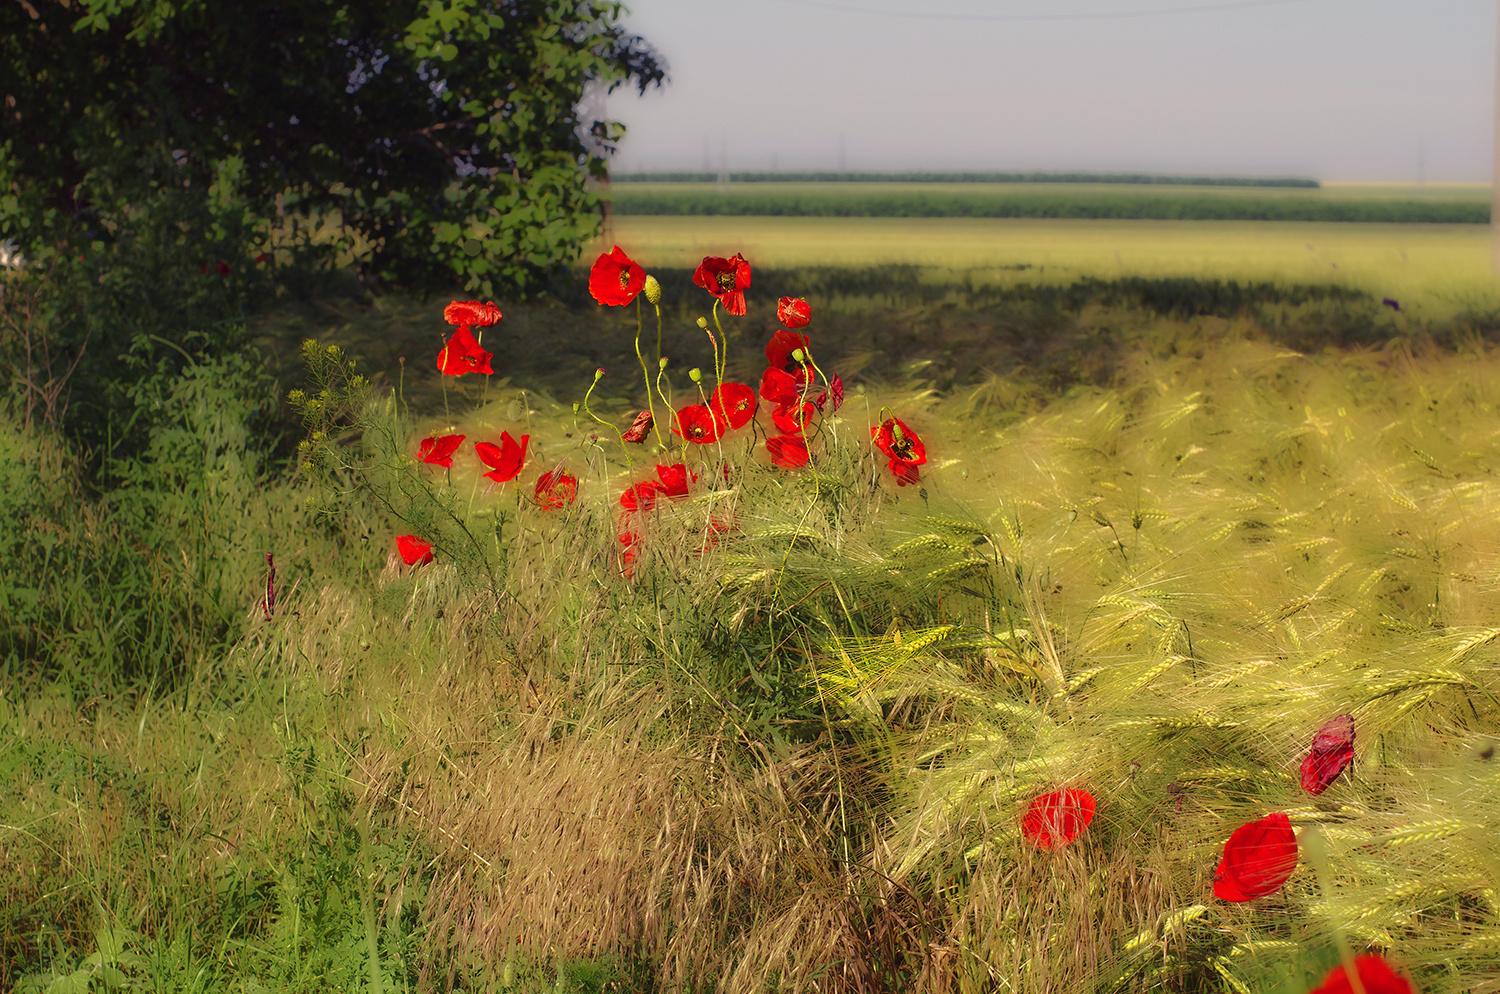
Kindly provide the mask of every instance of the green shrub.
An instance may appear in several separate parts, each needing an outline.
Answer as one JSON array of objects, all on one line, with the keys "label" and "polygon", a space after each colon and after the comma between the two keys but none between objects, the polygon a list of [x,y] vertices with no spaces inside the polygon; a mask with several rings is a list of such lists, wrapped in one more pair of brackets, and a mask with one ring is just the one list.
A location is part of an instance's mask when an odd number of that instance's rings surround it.
[{"label": "green shrub", "polygon": [[221,656],[253,614],[265,572],[265,554],[276,548],[276,536],[300,520],[294,496],[267,486],[270,478],[256,424],[274,408],[275,396],[252,354],[189,365],[177,376],[158,375],[136,382],[134,401],[150,414],[152,426],[140,454],[110,461],[108,469],[115,486],[101,497],[84,485],[79,460],[62,441],[40,428],[25,429],[9,419],[0,423],[0,471],[6,483],[0,502],[7,561],[16,565],[0,576],[0,661],[14,676],[27,680],[50,676],[78,687],[121,687],[139,681],[172,685]]}]

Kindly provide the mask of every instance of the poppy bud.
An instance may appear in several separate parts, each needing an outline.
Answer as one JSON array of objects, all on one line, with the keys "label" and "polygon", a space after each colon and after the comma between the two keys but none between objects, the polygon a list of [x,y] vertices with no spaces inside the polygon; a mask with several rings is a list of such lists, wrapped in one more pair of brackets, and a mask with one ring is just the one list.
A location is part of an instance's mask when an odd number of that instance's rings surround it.
[{"label": "poppy bud", "polygon": [[598,382],[605,374],[605,369],[601,367],[596,369],[594,377],[594,382]]},{"label": "poppy bud", "polygon": [[572,405],[572,410],[575,415],[581,412],[581,403],[575,401]]},{"label": "poppy bud", "polygon": [[695,367],[689,370],[688,375],[690,379],[695,383],[701,383],[702,379],[701,369]]},{"label": "poppy bud", "polygon": [[796,348],[791,353],[791,358],[800,364],[806,364],[807,358],[802,348]]},{"label": "poppy bud", "polygon": [[643,289],[644,295],[648,301],[654,305],[659,304],[662,294],[661,286],[654,276],[647,274]]},{"label": "poppy bud", "polygon": [[667,357],[660,357],[658,362],[659,366],[659,370],[664,372],[668,365],[669,361]]},{"label": "poppy bud", "polygon": [[701,329],[706,330],[708,329],[708,320],[704,317],[700,316],[697,320],[697,324]]}]

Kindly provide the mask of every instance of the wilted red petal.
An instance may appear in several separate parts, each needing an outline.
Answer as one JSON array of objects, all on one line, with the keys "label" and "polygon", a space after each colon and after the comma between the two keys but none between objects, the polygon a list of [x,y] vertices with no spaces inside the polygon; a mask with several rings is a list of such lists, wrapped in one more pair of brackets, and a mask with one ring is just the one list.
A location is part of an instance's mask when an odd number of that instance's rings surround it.
[{"label": "wilted red petal", "polygon": [[1086,790],[1064,789],[1037,797],[1029,806],[1022,820],[1021,834],[1030,842],[1044,849],[1057,849],[1075,840],[1092,821],[1096,810],[1096,800]]},{"label": "wilted red petal", "polygon": [[834,374],[828,389],[820,393],[814,402],[821,413],[824,408],[825,404],[831,400],[833,413],[837,411],[844,401],[844,389],[842,380],[838,374]]},{"label": "wilted red petal", "polygon": [[473,336],[468,326],[463,326],[458,329],[440,352],[437,361],[438,369],[446,375],[460,376],[469,373],[492,374],[490,362],[493,354],[483,350]]},{"label": "wilted red petal", "polygon": [[650,410],[645,410],[638,413],[631,425],[622,435],[622,441],[630,443],[642,443],[655,422]]},{"label": "wilted red petal", "polygon": [[725,427],[707,406],[700,404],[687,406],[676,412],[677,426],[672,430],[686,440],[701,444],[713,443],[721,438]]},{"label": "wilted red petal", "polygon": [[[801,375],[810,382],[810,375],[801,373],[810,356],[810,338],[806,335],[784,330],[777,330],[768,342],[765,351],[769,367]],[[798,349],[803,350],[803,361],[799,364],[791,354]]]},{"label": "wilted red petal", "polygon": [[798,329],[806,326],[810,321],[810,306],[804,298],[781,297],[778,302],[777,315],[778,321],[790,329]]},{"label": "wilted red petal", "polygon": [[425,438],[420,444],[416,458],[422,462],[451,468],[453,455],[466,436],[461,434],[451,434],[446,436]]},{"label": "wilted red petal", "polygon": [[644,286],[646,275],[641,267],[635,263],[616,245],[610,253],[601,254],[591,269],[589,283],[590,294],[602,305],[623,306],[634,300]]},{"label": "wilted red petal", "polygon": [[539,506],[545,510],[557,510],[576,501],[578,486],[578,477],[558,469],[540,474],[535,486],[534,496]]},{"label": "wilted red petal", "polygon": [[514,479],[521,471],[530,435],[523,434],[518,442],[507,432],[502,432],[500,446],[487,442],[475,443],[475,450],[481,461],[493,469],[483,475],[496,482],[507,482]]},{"label": "wilted red petal", "polygon": [[695,284],[707,290],[718,298],[731,315],[744,315],[746,311],[743,291],[751,284],[751,270],[749,264],[739,253],[728,259],[720,257],[705,257],[695,271],[693,278]]},{"label": "wilted red petal", "polygon": [[410,566],[424,565],[434,561],[431,544],[411,535],[401,535],[396,538],[398,552],[405,563]]},{"label": "wilted red petal", "polygon": [[476,300],[469,301],[454,301],[445,307],[444,316],[445,322],[454,325],[470,327],[488,327],[498,322],[502,317],[500,310],[493,302],[482,303]]},{"label": "wilted red petal", "polygon": [[772,409],[772,421],[782,434],[801,434],[815,412],[815,406],[809,402],[798,403],[794,402],[778,405]]},{"label": "wilted red petal", "polygon": [[[1356,972],[1366,994],[1415,994],[1412,986],[1405,978],[1398,974],[1379,955],[1362,955],[1355,958]],[[1322,984],[1308,994],[1355,994],[1353,985],[1342,963],[1331,971]]]},{"label": "wilted red petal", "polygon": [[1215,895],[1226,901],[1241,902],[1255,899],[1277,891],[1290,876],[1298,863],[1298,846],[1287,815],[1282,812],[1275,812],[1259,820],[1243,825],[1232,833],[1225,845],[1224,852],[1217,870],[1214,891]]},{"label": "wilted red petal", "polygon": [[809,452],[805,438],[797,435],[782,435],[767,438],[766,447],[774,466],[792,469],[804,467],[809,461]]},{"label": "wilted red petal", "polygon": [[721,383],[715,390],[710,399],[710,407],[719,420],[727,424],[729,429],[736,430],[745,426],[754,418],[758,404],[755,391],[747,385],[736,383]]},{"label": "wilted red petal", "polygon": [[1304,759],[1301,769],[1301,784],[1304,789],[1315,795],[1323,793],[1353,760],[1355,735],[1353,715],[1342,714],[1328,721],[1314,736],[1310,754]]}]

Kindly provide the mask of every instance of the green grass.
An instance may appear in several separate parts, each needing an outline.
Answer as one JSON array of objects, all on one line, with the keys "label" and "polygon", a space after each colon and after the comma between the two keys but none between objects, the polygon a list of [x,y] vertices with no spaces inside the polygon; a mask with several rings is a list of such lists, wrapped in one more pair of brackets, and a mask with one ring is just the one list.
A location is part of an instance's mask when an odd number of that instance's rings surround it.
[{"label": "green grass", "polygon": [[1398,188],[1351,185],[1322,188],[1255,188],[1224,186],[1089,184],[1085,183],[747,183],[719,186],[709,183],[616,183],[610,185],[609,194],[616,215],[922,218],[1024,218],[1225,221],[1271,221],[1488,224],[1490,203],[1486,187]]}]

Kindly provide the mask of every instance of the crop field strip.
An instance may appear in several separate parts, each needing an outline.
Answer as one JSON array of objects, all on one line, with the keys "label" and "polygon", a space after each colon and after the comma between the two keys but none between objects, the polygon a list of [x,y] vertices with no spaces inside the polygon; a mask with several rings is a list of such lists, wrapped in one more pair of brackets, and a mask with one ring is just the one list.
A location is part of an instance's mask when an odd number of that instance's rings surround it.
[{"label": "crop field strip", "polygon": [[1345,184],[1314,188],[1102,183],[1009,183],[787,182],[715,183],[615,182],[608,191],[614,215],[924,218],[1023,218],[1214,221],[1305,221],[1379,223],[1488,224],[1490,213],[1487,187],[1475,186],[1404,187]]},{"label": "crop field strip", "polygon": [[743,253],[753,264],[778,268],[827,267],[855,269],[889,265],[916,266],[933,282],[1012,285],[1069,284],[1083,279],[1170,278],[1339,286],[1394,300],[1416,317],[1437,319],[1500,307],[1500,291],[1489,269],[1489,229],[1480,225],[1352,224],[1300,222],[932,218],[615,216],[601,239],[581,256],[584,265],[617,242],[649,268],[692,268],[704,256]]}]

